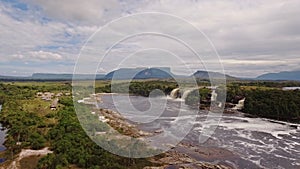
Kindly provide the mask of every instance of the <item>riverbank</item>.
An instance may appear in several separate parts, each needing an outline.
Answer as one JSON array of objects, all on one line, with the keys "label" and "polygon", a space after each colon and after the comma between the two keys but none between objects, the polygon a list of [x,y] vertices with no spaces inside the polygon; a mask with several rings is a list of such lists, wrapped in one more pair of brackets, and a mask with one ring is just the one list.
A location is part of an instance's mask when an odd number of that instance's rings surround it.
[{"label": "riverbank", "polygon": [[154,135],[156,133],[151,133],[144,131],[138,129],[136,125],[130,123],[119,113],[111,110],[105,109],[100,109],[99,115],[104,116],[106,120],[105,120],[111,127],[120,132],[124,135],[136,138],[148,136]]},{"label": "riverbank", "polygon": [[201,162],[193,158],[188,155],[174,150],[169,150],[171,151],[166,152],[163,157],[158,158],[154,157],[149,160],[152,162],[152,163],[162,165],[159,167],[144,167],[144,169],[159,169],[174,168],[193,169],[197,168],[204,169],[231,169],[231,167],[223,165],[207,163],[208,162]]}]

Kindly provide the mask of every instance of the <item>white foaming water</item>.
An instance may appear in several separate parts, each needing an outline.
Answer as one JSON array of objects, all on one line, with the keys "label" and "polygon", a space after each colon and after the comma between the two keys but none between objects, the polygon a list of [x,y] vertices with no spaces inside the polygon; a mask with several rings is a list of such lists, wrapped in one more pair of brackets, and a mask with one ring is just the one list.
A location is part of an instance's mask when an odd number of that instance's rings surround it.
[{"label": "white foaming water", "polygon": [[[171,94],[170,97],[168,94],[165,98],[168,100],[172,100],[174,102],[183,102],[185,101],[181,98],[172,98]],[[174,90],[175,90],[175,89],[174,88]]]},{"label": "white foaming water", "polygon": [[259,118],[255,118],[237,117],[230,117],[237,119],[246,121],[248,122],[242,122],[244,121],[238,122],[240,121],[235,121],[232,123],[227,123],[223,121],[220,122],[219,125],[225,127],[229,129],[241,129],[251,131],[255,131],[268,133],[273,135],[274,137],[281,138],[279,135],[285,134],[296,133],[296,129],[292,129],[289,126],[276,123],[272,123],[266,120]]},{"label": "white foaming water", "polygon": [[180,88],[176,88],[172,90],[170,94],[170,97],[174,99],[176,99],[178,95],[179,89]]},{"label": "white foaming water", "polygon": [[189,90],[185,90],[183,93],[181,98],[184,100],[185,100],[189,93],[190,93],[195,89],[188,89]]},{"label": "white foaming water", "polygon": [[[230,132],[232,134],[227,138],[222,138],[223,136],[222,134],[221,136],[217,135],[213,136],[222,140],[222,146],[228,149],[239,153],[243,159],[245,159],[254,163],[259,167],[264,168],[274,168],[274,162],[278,164],[277,168],[299,168],[297,161],[300,161],[300,148],[299,143],[300,139],[299,135],[299,131],[293,127],[290,127],[290,125],[299,126],[298,124],[288,123],[283,122],[279,121],[271,121],[267,119],[241,117],[227,116],[220,122],[220,128],[222,132],[229,133],[224,137],[227,137]],[[274,161],[273,163],[269,161]]]},{"label": "white foaming water", "polygon": [[300,87],[283,87],[282,90],[300,90]]},{"label": "white foaming water", "polygon": [[244,103],[246,98],[245,98],[241,100],[239,100],[237,105],[235,105],[235,107],[231,108],[235,110],[240,110],[244,108]]}]

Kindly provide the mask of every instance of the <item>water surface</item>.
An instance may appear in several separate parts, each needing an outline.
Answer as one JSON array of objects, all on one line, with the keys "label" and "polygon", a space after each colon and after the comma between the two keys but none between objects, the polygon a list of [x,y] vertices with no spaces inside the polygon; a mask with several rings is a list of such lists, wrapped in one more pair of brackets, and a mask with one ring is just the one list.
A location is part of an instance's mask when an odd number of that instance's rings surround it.
[{"label": "water surface", "polygon": [[[183,104],[182,101],[168,98],[160,98],[162,103],[166,103],[163,113],[159,114],[139,114],[139,111],[147,111],[151,105],[145,97],[135,96],[129,96],[130,102],[138,111],[122,109],[120,113],[128,119],[136,120],[149,117],[154,120],[144,123],[137,123],[140,129],[148,131],[154,131],[160,129],[167,129],[175,124],[179,131],[180,127],[192,122],[193,128],[189,131],[185,131],[189,134],[184,138],[183,143],[192,145],[193,148],[177,146],[176,150],[183,152],[201,161],[206,161],[214,163],[224,163],[237,168],[279,168],[300,169],[300,128],[298,124],[293,124],[271,120],[260,118],[253,118],[245,117],[243,113],[229,114],[224,114],[219,124],[213,135],[205,143],[199,143],[199,136],[206,126],[208,113],[204,111],[200,111],[195,117],[194,110]],[[110,95],[104,95],[102,98],[102,103],[98,106],[116,111],[116,106],[127,98],[122,95],[114,95],[114,101]],[[222,148],[234,154],[232,156],[221,155],[217,157],[211,156],[213,158],[205,158],[195,152],[195,147],[199,147],[200,152],[209,148],[217,152],[217,149],[222,154]],[[177,117],[180,111],[186,112]]]}]

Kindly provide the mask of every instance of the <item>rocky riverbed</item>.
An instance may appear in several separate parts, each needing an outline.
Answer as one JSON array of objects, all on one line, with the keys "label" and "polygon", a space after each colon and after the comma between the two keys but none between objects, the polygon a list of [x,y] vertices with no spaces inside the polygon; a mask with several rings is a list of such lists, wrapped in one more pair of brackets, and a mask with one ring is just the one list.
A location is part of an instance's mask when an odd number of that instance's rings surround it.
[{"label": "rocky riverbed", "polygon": [[[148,159],[155,164],[162,165],[159,167],[146,167],[143,169],[175,169],[179,168],[188,169],[192,168],[209,169],[228,169],[232,168],[231,166],[222,164],[214,164],[200,161],[187,154],[182,151],[184,149],[189,149],[190,152],[194,152],[193,156],[199,156],[200,158],[213,159],[230,155],[234,154],[223,149],[215,148],[196,147],[190,144],[185,143],[181,143],[175,147],[168,151],[158,157],[152,157]],[[139,138],[156,135],[161,132],[159,131],[149,132],[138,129],[137,125],[130,123],[119,113],[115,111],[104,109],[100,109],[98,112],[100,116],[104,116],[107,120],[107,123],[113,128],[118,131],[122,131],[122,134],[132,137]]]}]

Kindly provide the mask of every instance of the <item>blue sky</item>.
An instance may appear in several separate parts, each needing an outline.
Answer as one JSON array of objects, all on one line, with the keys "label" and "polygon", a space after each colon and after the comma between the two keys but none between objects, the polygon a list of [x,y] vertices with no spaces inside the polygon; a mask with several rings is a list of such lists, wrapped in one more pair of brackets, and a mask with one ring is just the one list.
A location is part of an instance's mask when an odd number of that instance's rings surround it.
[{"label": "blue sky", "polygon": [[[300,60],[300,9],[299,11],[300,1],[296,0],[275,0],[269,1],[247,0],[243,1],[235,0],[219,0],[215,1],[201,0],[159,0],[146,1],[128,0],[112,0],[108,1],[100,0],[83,1],[79,0],[53,0],[49,1],[35,0],[0,0],[0,75],[20,75],[24,76],[39,72],[62,73],[72,73],[81,49],[90,36],[104,25],[114,19],[132,14],[143,12],[161,12],[176,15],[186,20],[204,32],[214,45],[219,53],[225,72],[235,76],[254,77],[263,73],[293,70],[299,70]],[[127,51],[149,45],[150,38],[137,38],[119,45],[114,49],[119,56],[121,50]],[[167,61],[169,57],[159,52],[150,52],[146,57],[154,63]],[[170,48],[167,41],[153,39],[155,43],[161,43],[160,46]],[[108,64],[119,59],[112,53],[107,60]],[[112,67],[100,70],[100,72],[108,72],[116,67]],[[191,66],[195,69],[203,69],[190,61]],[[131,28],[133,23],[125,23],[123,28]],[[152,54],[162,55],[156,58]],[[131,64],[139,67],[139,63]],[[147,55],[143,51],[140,55]],[[192,39],[194,35],[188,35]]]}]

